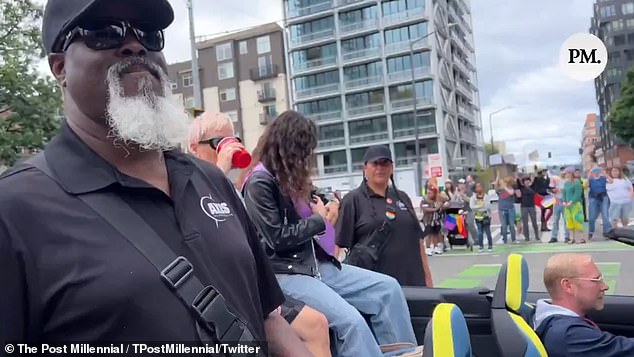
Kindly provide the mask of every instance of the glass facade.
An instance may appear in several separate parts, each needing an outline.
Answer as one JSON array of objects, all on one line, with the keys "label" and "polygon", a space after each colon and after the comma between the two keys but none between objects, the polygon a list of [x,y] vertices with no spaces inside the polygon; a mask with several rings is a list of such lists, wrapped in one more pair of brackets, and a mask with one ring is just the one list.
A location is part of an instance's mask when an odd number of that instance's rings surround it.
[{"label": "glass facade", "polygon": [[335,43],[326,45],[315,47],[310,48],[305,50],[297,51],[291,53],[291,59],[294,66],[298,67],[302,64],[311,61],[327,58],[337,57],[337,47]]},{"label": "glass facade", "polygon": [[307,115],[311,114],[324,113],[338,111],[342,110],[341,100],[340,97],[331,98],[314,101],[302,103],[297,104],[298,111]]},{"label": "glass facade", "polygon": [[411,9],[420,8],[424,7],[425,0],[395,0],[391,1],[384,1],[381,3],[383,16],[385,16],[400,13]]},{"label": "glass facade", "polygon": [[327,85],[332,84],[339,84],[339,72],[336,70],[333,71],[323,72],[296,78],[294,81],[294,87],[296,91],[318,87]]},{"label": "glass facade", "polygon": [[342,41],[341,44],[342,50],[345,54],[345,52],[352,52],[366,49],[375,48],[379,48],[381,44],[381,38],[379,33],[375,33],[368,35],[354,38]]},{"label": "glass facade", "polygon": [[[410,55],[406,55],[402,56],[390,58],[387,59],[387,72],[392,73],[406,71],[411,71],[411,60]],[[414,68],[422,68],[420,67],[429,68],[430,66],[430,52],[425,52],[421,53],[415,53],[413,58],[414,62]]]},{"label": "glass facade", "polygon": [[384,94],[383,90],[375,90],[377,91],[366,92],[348,95],[346,97],[346,103],[349,108],[369,106],[371,105],[382,104],[384,103]]},{"label": "glass facade", "polygon": [[[389,91],[390,93],[390,101],[405,99],[412,99],[412,84],[404,84],[398,86],[390,87]],[[433,82],[430,80],[415,83],[416,97],[418,100],[423,99],[433,99]]]},{"label": "glass facade", "polygon": [[420,38],[427,35],[427,23],[425,22],[415,24],[411,25],[388,30],[385,31],[385,44],[398,43],[408,41],[411,39],[415,39]]},{"label": "glass facade", "polygon": [[290,27],[291,39],[294,41],[300,40],[304,36],[327,31],[334,31],[334,19],[333,15],[328,17],[322,18],[299,24],[293,25]]},{"label": "glass facade", "polygon": [[377,18],[377,5],[368,7],[347,12],[343,12],[339,14],[339,20],[341,25],[344,26],[353,25],[359,22],[367,20],[373,20]]},{"label": "glass facade", "polygon": [[379,62],[374,62],[360,65],[351,67],[344,68],[344,74],[345,80],[351,80],[364,78],[371,77],[382,76],[382,62],[378,61]]}]

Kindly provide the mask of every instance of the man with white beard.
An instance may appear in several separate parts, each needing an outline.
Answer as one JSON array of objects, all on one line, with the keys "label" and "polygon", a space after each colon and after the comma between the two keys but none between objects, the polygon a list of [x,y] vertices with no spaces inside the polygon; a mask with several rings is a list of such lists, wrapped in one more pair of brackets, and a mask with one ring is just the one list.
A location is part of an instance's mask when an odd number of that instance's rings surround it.
[{"label": "man with white beard", "polygon": [[52,73],[62,89],[64,116],[60,132],[47,146],[43,154],[10,170],[0,178],[0,315],[0,341],[29,342],[34,345],[44,342],[120,343],[124,341],[156,343],[175,342],[201,344],[252,342],[264,353],[282,356],[311,356],[280,315],[272,312],[283,302],[283,296],[247,215],[230,182],[212,165],[174,150],[188,135],[188,119],[182,107],[170,101],[165,60],[161,52],[164,46],[164,30],[173,20],[173,11],[167,0],[48,0],[43,19],[43,35]]}]

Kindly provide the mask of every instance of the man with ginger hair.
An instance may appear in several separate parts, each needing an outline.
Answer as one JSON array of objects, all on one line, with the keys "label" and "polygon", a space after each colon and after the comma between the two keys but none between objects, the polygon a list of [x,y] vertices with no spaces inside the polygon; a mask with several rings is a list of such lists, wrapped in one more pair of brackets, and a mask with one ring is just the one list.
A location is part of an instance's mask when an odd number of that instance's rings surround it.
[{"label": "man with ginger hair", "polygon": [[[234,127],[230,117],[224,114],[215,112],[206,112],[195,118],[190,127],[190,135],[188,147],[190,153],[195,156],[219,167],[227,175],[232,168],[232,158],[235,152],[245,148],[240,142],[231,143],[223,147],[221,151],[217,152],[215,145],[220,140],[227,137],[235,137]],[[278,310],[315,357],[331,357],[328,321],[322,313],[289,296],[285,296],[285,301]]]},{"label": "man with ginger hair", "polygon": [[634,355],[634,339],[616,335],[603,331],[592,321],[586,315],[594,310],[602,310],[604,306],[604,296],[609,287],[604,281],[601,273],[590,255],[570,253],[552,255],[547,262],[543,275],[544,283],[551,299],[542,299],[537,302],[534,325],[536,332],[542,341],[550,357],[599,356],[603,357],[630,356]]}]

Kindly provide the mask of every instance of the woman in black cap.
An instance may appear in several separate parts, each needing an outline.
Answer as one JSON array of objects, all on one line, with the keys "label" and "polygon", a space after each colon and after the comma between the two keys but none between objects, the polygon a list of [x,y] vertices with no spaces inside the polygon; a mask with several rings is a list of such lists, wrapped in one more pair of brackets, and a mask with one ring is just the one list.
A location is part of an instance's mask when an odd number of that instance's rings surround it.
[{"label": "woman in black cap", "polygon": [[397,189],[393,180],[393,163],[391,153],[388,147],[380,145],[369,148],[364,157],[364,179],[360,186],[346,195],[341,204],[339,219],[336,225],[336,240],[338,248],[349,248],[349,253],[344,263],[353,260],[360,250],[367,249],[368,242],[376,242],[374,249],[378,256],[376,265],[368,268],[391,276],[397,279],[401,285],[432,287],[432,280],[426,257],[423,241],[424,236],[419,224],[410,199],[406,193]]}]

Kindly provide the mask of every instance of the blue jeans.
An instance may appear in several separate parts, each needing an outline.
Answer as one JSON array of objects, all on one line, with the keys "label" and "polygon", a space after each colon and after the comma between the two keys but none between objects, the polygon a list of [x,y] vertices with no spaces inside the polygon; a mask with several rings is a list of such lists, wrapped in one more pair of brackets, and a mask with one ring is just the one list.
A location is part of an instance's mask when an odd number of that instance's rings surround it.
[{"label": "blue jeans", "polygon": [[483,250],[483,242],[484,234],[488,235],[487,236],[488,244],[488,248],[492,250],[492,236],[490,226],[490,220],[486,224],[482,221],[476,220],[476,224],[478,233],[478,238],[479,248]]},{"label": "blue jeans", "polygon": [[[558,235],[560,224],[560,219],[564,218],[564,213],[565,207],[560,204],[555,204],[553,214],[554,218],[553,227],[551,234],[551,241],[558,241]],[[564,229],[564,233],[565,241],[569,240],[569,232],[566,227],[565,219],[563,225]]]},{"label": "blue jeans", "polygon": [[[322,280],[306,275],[277,274],[277,279],[284,293],[303,302],[324,314],[329,322],[329,326],[335,333],[334,338],[338,356],[343,357],[363,356],[374,357],[383,356],[378,345],[402,342],[416,344],[416,339],[411,322],[408,307],[402,289],[396,279],[386,275],[344,264],[340,271],[331,262],[322,262],[318,264]],[[370,316],[372,330],[370,327],[360,312]]]},{"label": "blue jeans", "polygon": [[507,230],[510,229],[511,239],[513,242],[516,240],[515,221],[515,208],[511,207],[510,209],[499,209],[499,213],[501,225],[501,234],[503,238],[504,243],[508,242],[507,241]]},{"label": "blue jeans", "polygon": [[603,234],[605,235],[611,230],[611,225],[609,215],[609,209],[610,205],[608,196],[606,194],[601,198],[589,196],[589,234],[593,234],[595,231],[596,218],[597,219],[600,212],[603,224]]}]

